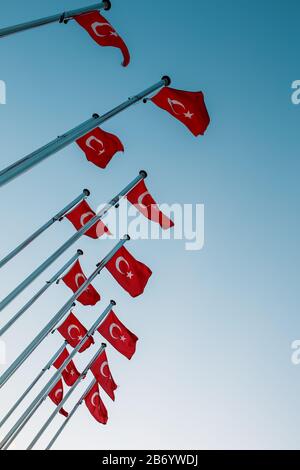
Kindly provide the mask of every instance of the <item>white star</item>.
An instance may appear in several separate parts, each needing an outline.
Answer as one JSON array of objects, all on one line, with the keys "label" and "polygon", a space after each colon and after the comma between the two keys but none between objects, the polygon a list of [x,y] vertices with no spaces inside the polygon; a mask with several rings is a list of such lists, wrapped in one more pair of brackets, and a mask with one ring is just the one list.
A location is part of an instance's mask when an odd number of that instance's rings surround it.
[{"label": "white star", "polygon": [[72,376],[75,374],[73,370],[71,370],[70,373],[71,377]]},{"label": "white star", "polygon": [[130,279],[132,279],[133,275],[134,276],[132,272],[130,270],[127,274],[127,277]]},{"label": "white star", "polygon": [[112,31],[111,30],[110,35],[113,36],[118,37],[118,34],[116,32]]},{"label": "white star", "polygon": [[189,111],[186,113],[184,113],[184,116],[189,119],[191,119],[192,118],[194,114]]},{"label": "white star", "polygon": [[80,341],[84,338],[82,336],[78,336],[78,340]]},{"label": "white star", "polygon": [[120,338],[121,341],[124,342],[126,341],[126,338],[123,334]]}]

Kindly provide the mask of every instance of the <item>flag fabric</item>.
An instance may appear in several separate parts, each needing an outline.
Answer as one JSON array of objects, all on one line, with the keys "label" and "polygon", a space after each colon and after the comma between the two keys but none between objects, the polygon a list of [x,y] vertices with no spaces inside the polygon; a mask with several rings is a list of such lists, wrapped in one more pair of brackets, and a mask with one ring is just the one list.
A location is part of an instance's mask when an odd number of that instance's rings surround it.
[{"label": "flag fabric", "polygon": [[[73,225],[77,231],[81,229],[85,225],[96,215],[95,213],[84,199],[71,211],[67,214],[65,216]],[[87,230],[84,234],[85,235],[91,238],[96,239],[100,238],[104,234],[110,235],[110,231],[100,219],[98,222]]]},{"label": "flag fabric", "polygon": [[[77,260],[71,268],[66,274],[66,275],[62,277],[62,280],[74,293],[86,282],[87,278],[83,272],[79,261]],[[77,299],[82,305],[89,306],[93,306],[101,300],[101,298],[99,294],[94,287],[90,283],[86,288],[78,297]]]},{"label": "flag fabric", "polygon": [[143,293],[148,281],[152,274],[152,271],[144,264],[134,258],[123,245],[105,266],[118,283],[133,297],[137,297]]},{"label": "flag fabric", "polygon": [[98,383],[96,383],[89,392],[84,399],[87,407],[91,414],[96,420],[97,421],[102,424],[107,424],[108,419],[108,415],[107,410],[100,396],[99,387]]},{"label": "flag fabric", "polygon": [[115,396],[114,391],[118,388],[112,377],[108,363],[107,356],[105,351],[103,351],[94,362],[91,367],[91,371],[99,384],[108,395],[114,402]]},{"label": "flag fabric", "polygon": [[[62,373],[62,376],[66,384],[66,385],[70,387],[74,385],[80,375],[72,359],[65,368]],[[54,367],[58,370],[68,358],[69,354],[66,348],[63,351],[53,364]]]},{"label": "flag fabric", "polygon": [[192,133],[196,136],[204,134],[210,122],[210,118],[205,104],[203,92],[192,92],[174,89],[169,87],[164,87],[150,100],[159,107],[167,111],[176,118],[186,125]]},{"label": "flag fabric", "polygon": [[[87,332],[86,328],[83,326],[73,313],[70,313],[66,320],[62,323],[58,329],[59,333],[65,338],[70,345],[74,348],[79,344]],[[94,344],[94,340],[92,337],[88,337],[84,344],[82,346],[79,351],[81,353],[83,352],[93,344]]]},{"label": "flag fabric", "polygon": [[125,43],[112,26],[98,11],[82,14],[74,17],[78,24],[83,27],[96,42],[101,46],[110,46],[115,47],[120,49],[123,55],[123,60],[122,64],[125,68],[129,64],[130,60],[130,54],[128,49]]},{"label": "flag fabric", "polygon": [[130,360],[134,354],[136,350],[136,344],[138,340],[138,337],[125,327],[117,317],[112,310],[107,316],[98,329],[98,332],[118,351]]},{"label": "flag fabric", "polygon": [[122,143],[116,135],[106,132],[99,128],[96,128],[91,131],[76,141],[79,147],[82,149],[86,156],[87,160],[91,162],[100,168],[105,169],[115,154],[119,151],[124,152],[124,147]]},{"label": "flag fabric", "polygon": [[144,180],[141,180],[126,196],[129,202],[135,206],[142,214],[150,220],[160,224],[161,227],[166,230],[174,226],[174,222],[164,215],[159,209],[155,201],[149,192],[145,184]]},{"label": "flag fabric", "polygon": [[[58,406],[61,402],[63,399],[64,394],[63,387],[63,383],[61,378],[49,393],[49,397],[53,402],[54,404]],[[68,412],[66,412],[62,407],[61,410],[58,412],[61,414],[65,417],[68,417]]]}]

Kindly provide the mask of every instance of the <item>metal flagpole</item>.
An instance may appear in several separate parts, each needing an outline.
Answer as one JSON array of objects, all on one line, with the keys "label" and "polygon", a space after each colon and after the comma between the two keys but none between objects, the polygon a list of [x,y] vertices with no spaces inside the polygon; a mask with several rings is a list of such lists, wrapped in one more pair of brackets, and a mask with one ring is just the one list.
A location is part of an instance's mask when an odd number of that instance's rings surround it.
[{"label": "metal flagpole", "polygon": [[56,282],[59,278],[82,254],[83,256],[83,251],[79,249],[75,255],[47,282],[13,317],[0,329],[0,337],[2,337],[9,329],[42,295],[46,292],[48,288]]},{"label": "metal flagpole", "polygon": [[47,446],[45,450],[50,450],[67,425],[70,420],[74,415],[83,402],[85,398],[90,392],[94,386],[97,382],[97,380],[93,379],[89,386],[88,386],[86,390],[73,408],[56,433]]},{"label": "metal flagpole", "polygon": [[43,368],[33,381],[22,395],[12,407],[1,421],[0,424],[0,429],[22,402],[30,392],[32,389],[49,369],[50,369],[53,364],[63,351],[68,343],[65,340],[62,345],[53,356],[49,361]]},{"label": "metal flagpole", "polygon": [[[57,382],[61,376],[62,372],[68,365],[83,345],[88,337],[93,336],[94,333],[106,316],[111,310],[116,303],[113,299],[108,306],[81,340],[79,344],[74,348],[68,357],[52,377],[18,420],[5,437],[0,444],[0,449],[7,449],[41,405],[46,398],[53,387]],[[103,342],[102,346],[95,356],[96,359],[98,356],[106,346]],[[93,363],[95,359],[91,362]]]},{"label": "metal flagpole", "polygon": [[57,259],[61,256],[61,254],[65,251],[73,244],[93,226],[101,220],[111,208],[117,205],[121,198],[127,194],[139,181],[147,177],[147,174],[143,169],[136,178],[130,183],[103,208],[96,216],[91,219],[56,251],[43,263],[0,302],[0,312],[21,293],[44,271]]},{"label": "metal flagpole", "polygon": [[[76,389],[80,383],[86,376],[94,362],[102,351],[100,349],[95,355],[78,378],[74,384],[69,390],[63,399],[55,409],[46,422],[42,427],[29,445],[26,450],[31,450],[51,423],[55,417],[72,394]],[[102,344],[103,350],[106,346],[103,342]]]},{"label": "metal flagpole", "polygon": [[126,242],[130,237],[127,235],[122,239],[117,244],[102,261],[98,264],[96,269],[90,276],[79,288],[76,292],[57,313],[35,338],[25,349],[6,371],[2,375],[0,378],[0,387],[1,389],[4,385],[32,353],[42,341],[46,338],[48,334],[52,332],[56,325],[62,320],[66,313],[71,307],[73,303],[88,286],[93,280],[100,273],[107,263]]},{"label": "metal flagpole", "polygon": [[138,94],[130,98],[126,101],[105,114],[101,116],[94,114],[92,118],[88,120],[76,127],[65,133],[49,143],[18,161],[4,169],[0,173],[0,187],[6,184],[30,169],[51,155],[52,155],[84,135],[112,117],[128,108],[163,86],[168,86],[171,82],[170,77],[164,76],[159,82],[150,87]]},{"label": "metal flagpole", "polygon": [[58,221],[69,211],[81,201],[90,195],[90,190],[84,189],[82,193],[75,199],[60,211],[47,222],[24,241],[20,244],[6,256],[0,261],[0,269],[24,249],[33,241],[44,232],[57,221]]},{"label": "metal flagpole", "polygon": [[56,22],[66,22],[72,19],[76,16],[82,14],[101,9],[108,10],[111,8],[111,4],[109,0],[105,0],[104,2],[99,2],[95,4],[82,8],[64,12],[43,18],[20,24],[0,29],[0,38],[20,32]]}]

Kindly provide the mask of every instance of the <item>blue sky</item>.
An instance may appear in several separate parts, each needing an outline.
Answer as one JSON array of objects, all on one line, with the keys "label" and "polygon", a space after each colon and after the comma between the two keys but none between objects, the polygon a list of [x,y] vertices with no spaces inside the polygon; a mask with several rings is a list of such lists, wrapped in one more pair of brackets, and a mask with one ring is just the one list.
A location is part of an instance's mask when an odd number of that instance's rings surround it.
[{"label": "blue sky", "polygon": [[[116,315],[140,337],[138,351],[131,363],[109,348],[108,353],[114,378],[120,386],[115,404],[102,394],[110,416],[108,427],[102,427],[93,421],[84,406],[75,416],[56,445],[56,449],[205,448],[299,448],[300,370],[291,363],[291,342],[299,337],[299,207],[299,129],[300,107],[291,104],[291,83],[300,77],[298,55],[300,5],[297,1],[220,0],[181,2],[164,0],[158,5],[134,0],[130,3],[114,0],[112,9],[105,14],[126,41],[132,55],[132,63],[126,70],[120,66],[121,56],[116,49],[98,47],[74,21],[65,26],[56,24],[0,40],[1,78],[7,85],[7,104],[0,107],[1,131],[1,169],[86,119],[94,112],[102,113],[169,74],[175,88],[204,92],[212,122],[205,137],[195,138],[178,122],[152,105],[139,104],[105,124],[102,129],[118,134],[127,151],[117,156],[105,172],[90,165],[74,144],[2,189],[0,253],[5,254],[87,186],[92,192],[89,202],[94,207],[112,197],[143,168],[149,172],[147,184],[158,201],[205,204],[205,247],[200,252],[186,252],[181,241],[132,241],[126,246],[135,256],[150,266],[154,273],[144,296],[132,300],[105,272],[93,283],[102,295],[102,302],[95,308],[76,307],[74,312],[86,326],[90,326],[112,297],[117,301]],[[5,295],[74,232],[65,220],[51,229],[0,272],[1,298]],[[6,336],[9,363],[14,359],[68,298],[70,292],[62,285],[51,289]],[[82,239],[2,313],[3,324],[79,247],[85,251],[82,267],[88,273],[113,245],[112,241]],[[47,340],[1,392],[1,414],[12,404],[62,341],[54,335]],[[5,26],[89,3],[82,0],[47,1],[30,1],[3,5],[0,22]],[[24,448],[54,407],[47,401],[16,441],[15,448]],[[43,449],[63,419],[59,416],[39,443]],[[75,361],[80,369],[94,351]],[[70,408],[78,396],[78,392],[66,407]]]}]

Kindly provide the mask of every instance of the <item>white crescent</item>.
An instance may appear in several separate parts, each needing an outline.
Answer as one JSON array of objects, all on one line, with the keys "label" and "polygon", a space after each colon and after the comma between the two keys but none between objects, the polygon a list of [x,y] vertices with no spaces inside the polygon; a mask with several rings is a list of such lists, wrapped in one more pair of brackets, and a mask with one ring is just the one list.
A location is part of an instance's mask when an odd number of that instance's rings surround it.
[{"label": "white crescent", "polygon": [[88,212],[87,212],[81,215],[80,220],[81,227],[82,226],[86,225],[85,224],[85,220],[88,216],[92,215],[92,217],[94,217],[94,213],[90,211]]},{"label": "white crescent", "polygon": [[103,377],[108,378],[109,378],[109,376],[104,374],[104,372],[103,372],[106,365],[108,368],[108,362],[106,361],[104,361],[101,366],[100,368],[100,372]]},{"label": "white crescent", "polygon": [[77,339],[77,338],[72,336],[72,334],[71,334],[73,330],[79,331],[78,332],[78,334],[80,334],[80,330],[79,330],[78,326],[77,326],[73,324],[69,326],[67,332],[68,332],[68,336],[72,339]]},{"label": "white crescent", "polygon": [[138,205],[140,205],[142,207],[147,208],[147,207],[143,202],[144,198],[148,195],[150,194],[148,193],[150,192],[146,191],[140,195],[138,199]]},{"label": "white crescent", "polygon": [[81,273],[77,273],[75,277],[75,282],[77,287],[80,287],[79,283],[79,279],[81,279],[81,277],[84,281],[84,282],[86,281],[86,277]]},{"label": "white crescent", "polygon": [[109,34],[104,34],[104,35],[99,33],[97,29],[97,28],[101,28],[105,26],[106,26],[112,29],[112,26],[108,23],[95,22],[93,23],[92,23],[91,27],[94,33],[99,37],[107,37],[108,35]]},{"label": "white crescent", "polygon": [[114,328],[117,328],[120,332],[120,334],[122,334],[122,330],[119,325],[115,324],[117,323],[112,323],[109,329],[109,332],[112,338],[115,339],[119,339],[119,337],[114,336],[113,333]]},{"label": "white crescent", "polygon": [[185,105],[179,101],[177,100],[172,100],[169,98],[168,97],[168,102],[172,110],[175,114],[180,115],[181,113],[176,112],[173,106],[173,105],[177,105],[183,108],[183,111],[187,110],[186,109]]},{"label": "white crescent", "polygon": [[100,396],[98,392],[96,392],[92,395],[91,400],[91,402],[92,406],[97,407],[97,405],[95,403],[96,396],[97,398],[98,396],[100,400]]},{"label": "white crescent", "polygon": [[121,274],[125,275],[127,274],[123,272],[120,268],[120,264],[123,260],[125,262],[128,268],[129,271],[130,267],[130,266],[128,262],[124,257],[120,256],[121,257],[118,257],[115,264],[116,268]]},{"label": "white crescent", "polygon": [[[57,390],[54,395],[56,399],[57,398],[58,399],[62,397],[63,393],[63,388],[62,390],[61,388]],[[60,397],[57,396],[60,395]]]},{"label": "white crescent", "polygon": [[99,143],[102,148],[102,150],[99,150],[98,155],[100,155],[104,153],[105,152],[105,148],[103,142],[99,139],[94,136],[90,136],[86,141],[86,146],[90,148],[96,152],[97,152],[97,150],[92,144],[93,141],[95,141]]}]

